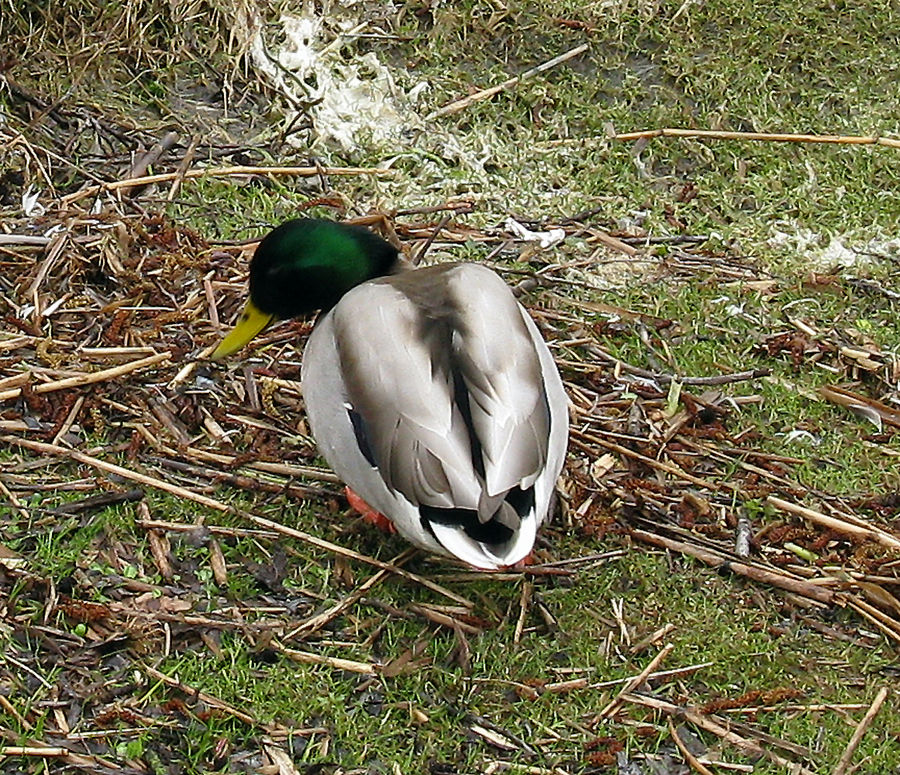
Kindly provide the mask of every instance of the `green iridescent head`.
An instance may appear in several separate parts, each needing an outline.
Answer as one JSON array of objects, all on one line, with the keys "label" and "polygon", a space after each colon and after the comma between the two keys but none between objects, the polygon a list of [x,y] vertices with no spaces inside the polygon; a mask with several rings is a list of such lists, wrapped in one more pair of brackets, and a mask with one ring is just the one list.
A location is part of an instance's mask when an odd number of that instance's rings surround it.
[{"label": "green iridescent head", "polygon": [[250,299],[232,332],[225,338],[213,354],[214,359],[222,358],[241,348],[273,320],[300,316],[318,310],[329,310],[347,291],[367,280],[391,273],[398,261],[398,251],[367,228],[316,219],[295,219],[282,224],[266,235],[257,248],[250,266]]},{"label": "green iridescent head", "polygon": [[348,290],[369,279],[389,273],[397,260],[397,250],[369,229],[317,219],[295,219],[278,226],[260,242],[250,266],[250,299],[260,311],[278,318],[289,318],[332,307]]}]

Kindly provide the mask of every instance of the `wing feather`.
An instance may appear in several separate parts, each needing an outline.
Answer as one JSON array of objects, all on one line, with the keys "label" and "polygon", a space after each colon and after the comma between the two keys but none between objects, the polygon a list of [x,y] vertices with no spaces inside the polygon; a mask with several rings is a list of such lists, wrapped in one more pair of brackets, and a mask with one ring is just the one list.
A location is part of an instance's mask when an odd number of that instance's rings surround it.
[{"label": "wing feather", "polygon": [[[485,521],[497,511],[508,489],[532,485],[546,463],[550,420],[538,353],[520,307],[503,281],[490,270],[472,263],[427,268],[368,283],[351,291],[333,311],[335,340],[349,403],[362,419],[369,447],[387,487],[416,503],[437,507],[475,509]],[[462,384],[466,396],[458,395]]]}]

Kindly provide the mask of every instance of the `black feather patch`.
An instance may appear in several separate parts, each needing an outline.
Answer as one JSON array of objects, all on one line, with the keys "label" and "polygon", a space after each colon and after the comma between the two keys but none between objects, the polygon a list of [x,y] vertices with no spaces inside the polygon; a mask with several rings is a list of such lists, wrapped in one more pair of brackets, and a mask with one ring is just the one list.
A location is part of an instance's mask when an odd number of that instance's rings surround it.
[{"label": "black feather patch", "polygon": [[347,412],[352,425],[357,444],[360,451],[372,467],[378,467],[372,450],[367,431],[365,422],[361,415],[348,406]]},{"label": "black feather patch", "polygon": [[[459,508],[443,508],[421,505],[419,509],[421,524],[432,533],[429,523],[433,522],[451,527],[461,528],[466,535],[475,541],[492,546],[502,545],[513,537],[512,529],[493,518],[483,523],[479,520],[476,510]],[[533,485],[524,490],[518,487],[512,488],[507,494],[505,499],[521,518],[534,508],[535,500]]]},{"label": "black feather patch", "polygon": [[530,511],[534,509],[535,503],[535,498],[534,487],[532,486],[524,490],[518,487],[512,488],[507,494],[505,500],[511,505],[521,519]]},{"label": "black feather patch", "polygon": [[423,505],[419,509],[422,524],[426,529],[430,529],[430,522],[461,528],[465,534],[474,540],[489,545],[497,545],[508,541],[513,535],[513,530],[493,519],[481,524],[476,510],[457,508],[442,508]]}]

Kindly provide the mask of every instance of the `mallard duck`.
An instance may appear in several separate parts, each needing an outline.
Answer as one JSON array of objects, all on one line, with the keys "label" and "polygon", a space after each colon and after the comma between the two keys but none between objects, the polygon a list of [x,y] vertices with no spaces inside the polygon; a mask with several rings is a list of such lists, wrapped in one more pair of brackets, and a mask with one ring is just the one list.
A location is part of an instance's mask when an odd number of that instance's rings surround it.
[{"label": "mallard duck", "polygon": [[313,219],[295,219],[278,226],[259,243],[249,269],[250,298],[235,327],[211,356],[218,360],[240,349],[272,321],[321,311],[302,356],[301,380],[310,429],[327,463],[360,498],[389,519],[404,538],[431,552],[457,557],[472,566],[489,569],[512,566],[530,555],[538,526],[548,515],[565,454],[567,439],[567,401],[558,371],[539,330],[500,277],[484,265],[451,263],[413,269],[405,268],[394,247],[364,227]]}]

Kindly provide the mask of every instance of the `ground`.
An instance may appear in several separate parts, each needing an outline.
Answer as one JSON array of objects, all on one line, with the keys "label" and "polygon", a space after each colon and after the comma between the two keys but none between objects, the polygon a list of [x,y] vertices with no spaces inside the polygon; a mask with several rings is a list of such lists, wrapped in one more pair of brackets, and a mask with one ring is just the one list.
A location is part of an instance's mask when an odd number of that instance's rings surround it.
[{"label": "ground", "polygon": [[[69,0],[55,4],[3,5],[0,38],[11,42],[0,66],[0,434],[0,768],[3,772],[556,773],[900,773],[900,719],[895,696],[900,638],[900,293],[900,110],[896,98],[900,21],[895,4],[686,2],[532,2],[244,4],[217,2],[98,4]],[[570,448],[556,512],[527,570],[486,575],[415,551],[356,519],[306,431],[298,382],[300,354],[312,320],[284,322],[224,365],[205,358],[241,307],[252,244],[275,222],[303,214],[369,223],[418,261],[481,261],[500,271],[538,322],[557,359],[572,405]],[[828,145],[748,133],[834,135]]]}]

